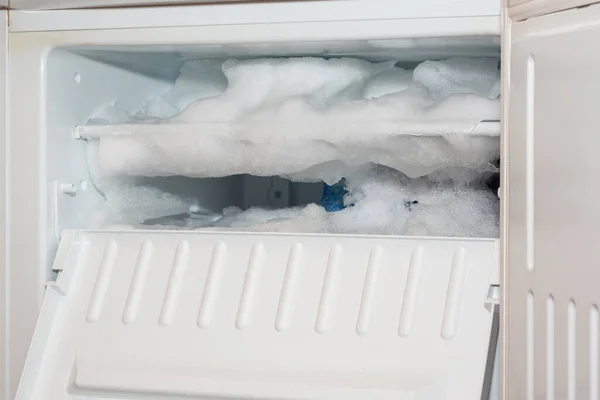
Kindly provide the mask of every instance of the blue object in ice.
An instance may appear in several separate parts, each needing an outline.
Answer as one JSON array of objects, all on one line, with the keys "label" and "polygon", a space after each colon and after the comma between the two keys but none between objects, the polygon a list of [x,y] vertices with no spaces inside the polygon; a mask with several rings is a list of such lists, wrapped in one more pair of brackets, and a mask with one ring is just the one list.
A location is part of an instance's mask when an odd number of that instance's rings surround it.
[{"label": "blue object in ice", "polygon": [[321,206],[328,212],[332,212],[339,211],[345,208],[344,201],[344,197],[347,193],[344,180],[341,181],[331,186],[324,184],[323,192],[321,200]]}]

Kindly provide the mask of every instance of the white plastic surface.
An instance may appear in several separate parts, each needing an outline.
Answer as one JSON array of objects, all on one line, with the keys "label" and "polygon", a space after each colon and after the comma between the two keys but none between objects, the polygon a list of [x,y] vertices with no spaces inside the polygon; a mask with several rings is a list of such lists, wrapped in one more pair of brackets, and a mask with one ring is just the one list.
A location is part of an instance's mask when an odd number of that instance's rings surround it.
[{"label": "white plastic surface", "polygon": [[495,255],[497,240],[461,240],[360,236],[134,232],[96,232],[74,231],[64,233],[54,267],[62,271],[56,284],[49,286],[17,399],[65,399],[95,396],[122,398],[142,398],[152,395],[165,399],[185,396],[227,399],[413,399],[475,400],[481,397],[493,312],[486,300],[497,263]]},{"label": "white plastic surface", "polygon": [[[48,49],[58,43],[50,45],[47,40],[21,42],[10,34],[11,54],[10,84],[21,88],[9,92],[9,109],[7,185],[7,241],[9,245],[7,256],[9,286],[15,289],[8,292],[9,315],[7,324],[9,331],[9,400],[14,397],[43,297],[45,282],[51,278],[50,269],[58,243],[53,226],[54,217],[62,222],[55,230],[80,228],[83,222],[81,217],[102,199],[91,182],[86,160],[85,143],[71,139],[72,126],[84,121],[99,105],[117,97],[126,108],[134,109],[150,94],[167,87],[166,83],[110,65],[106,65],[59,50],[48,53]],[[60,195],[54,197],[52,189],[57,184],[75,184],[77,189],[77,196]]]},{"label": "white plastic surface", "polygon": [[600,277],[597,261],[600,257],[600,209],[598,205],[600,160],[597,151],[600,147],[600,137],[597,132],[600,54],[582,45],[600,40],[600,4],[586,8],[567,11],[515,23],[511,25],[510,98],[506,130],[509,149],[507,204],[507,268],[505,280],[506,294],[503,311],[505,315],[505,394],[507,399],[598,399],[600,395],[600,291],[598,285]]},{"label": "white plastic surface", "polygon": [[[378,0],[346,1],[335,0],[331,1],[295,1],[239,3],[160,7],[133,7],[122,9],[91,9],[40,11],[24,11],[16,10],[11,13],[11,31],[25,31],[122,28],[147,27],[164,27],[214,25],[262,24],[285,23],[290,24],[324,22],[335,25],[356,21],[375,21],[379,24],[386,24],[392,20],[402,19],[402,24],[413,26],[423,26],[433,36],[438,29],[447,30],[451,28],[474,30],[480,29],[482,34],[499,34],[500,0],[438,0],[416,1]],[[76,0],[56,2],[49,0],[36,1],[32,0],[12,0],[11,8],[27,8],[27,2],[35,8],[52,2],[56,8],[58,3],[67,7],[76,2],[85,5],[93,0]],[[372,32],[362,30],[356,34],[369,36]],[[328,34],[323,30],[315,27],[319,36]],[[344,29],[337,26],[329,29]],[[102,0],[98,3],[115,0]]]}]

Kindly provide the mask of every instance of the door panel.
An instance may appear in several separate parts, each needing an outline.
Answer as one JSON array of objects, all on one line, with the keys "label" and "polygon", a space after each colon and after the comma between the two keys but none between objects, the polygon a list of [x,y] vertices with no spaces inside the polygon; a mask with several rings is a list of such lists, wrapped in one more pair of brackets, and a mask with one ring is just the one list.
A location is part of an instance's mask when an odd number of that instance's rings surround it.
[{"label": "door panel", "polygon": [[337,235],[311,235],[207,232],[111,231],[63,231],[53,268],[61,271],[56,281],[49,283],[16,400],[74,400],[99,396],[118,399],[192,399],[451,400],[477,400],[486,394],[486,371],[494,322],[497,239],[449,239]]},{"label": "door panel", "polygon": [[598,399],[599,347],[600,259],[600,137],[598,130],[600,82],[600,52],[590,50],[588,45],[600,40],[600,7],[593,6],[585,9],[567,11],[513,24],[511,29],[510,72],[510,95],[507,126],[508,156],[508,245],[507,297],[505,304],[507,319],[505,346],[507,399]]}]

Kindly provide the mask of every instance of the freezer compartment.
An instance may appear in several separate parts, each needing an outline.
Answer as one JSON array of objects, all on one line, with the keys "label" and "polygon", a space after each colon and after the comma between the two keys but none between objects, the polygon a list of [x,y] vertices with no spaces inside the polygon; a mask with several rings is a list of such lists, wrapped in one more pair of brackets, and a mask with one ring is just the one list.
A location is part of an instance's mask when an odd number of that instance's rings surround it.
[{"label": "freezer compartment", "polygon": [[[11,252],[14,265],[24,265],[11,276],[24,284],[12,305],[39,294],[48,278],[48,289],[18,398],[111,397],[115,398],[196,397],[244,398],[419,398],[474,399],[482,396],[496,297],[498,251],[497,240],[476,239],[472,236],[497,236],[497,197],[487,184],[498,173],[495,155],[474,167],[463,163],[475,153],[477,140],[499,147],[497,134],[475,135],[461,127],[452,131],[447,119],[424,130],[400,130],[403,118],[372,119],[363,125],[392,122],[401,139],[416,144],[431,140],[446,147],[448,133],[462,133],[463,151],[445,159],[456,162],[431,171],[413,173],[377,160],[357,164],[358,170],[330,176],[290,176],[289,169],[225,171],[210,178],[195,171],[108,169],[94,161],[94,142],[117,140],[119,135],[86,133],[84,129],[151,128],[172,122],[179,110],[155,120],[137,112],[162,95],[173,90],[185,61],[311,56],[329,59],[343,56],[371,62],[393,61],[393,66],[411,70],[425,60],[438,60],[453,56],[499,56],[498,38],[485,37],[239,45],[225,44],[145,46],[131,44],[150,41],[157,34],[148,32],[124,46],[82,46],[53,49],[48,55],[25,57],[27,51],[15,53],[26,60],[29,72],[43,58],[42,78],[34,73],[27,93],[42,91],[46,101],[35,102],[35,124],[20,116],[18,125],[36,132],[35,164],[35,195],[47,191],[49,199],[30,201],[26,195],[14,221],[22,217],[26,207],[39,228],[31,233],[30,252]],[[269,200],[283,198],[279,183],[289,188],[288,202],[269,204],[269,213],[300,205],[309,221],[327,222],[321,231],[310,224],[305,231],[330,233],[298,235],[298,225],[252,227],[282,234],[221,232],[251,227],[215,226],[184,233],[181,226],[156,224],[157,218],[217,214],[232,205],[256,213],[254,192]],[[94,223],[112,199],[133,198],[131,210],[151,210],[140,190],[162,199],[183,198],[182,209],[123,225],[125,231]],[[23,322],[14,318],[12,338],[23,338],[12,354],[24,353],[37,305],[23,301]],[[322,205],[326,189],[336,189],[339,176],[351,196],[340,211],[329,211]],[[468,107],[462,115],[473,129],[498,122],[469,114]],[[73,34],[60,33],[43,42],[48,48],[60,43],[62,34],[74,43],[88,42],[88,34],[75,41]],[[361,235],[347,233],[417,234],[428,236],[469,236],[462,239]],[[270,138],[273,118],[259,120],[251,132],[264,130]],[[232,120],[214,119],[187,123],[229,127]],[[444,221],[443,230],[427,231],[419,222]],[[120,112],[124,120],[98,118],[102,109]],[[423,161],[427,154],[414,147],[403,156]],[[329,223],[346,214],[344,229],[331,230]],[[214,165],[231,165],[231,158],[220,157]],[[399,222],[420,230],[395,230]],[[54,260],[52,273],[41,264]],[[481,226],[492,226],[496,231],[482,233]],[[281,127],[298,128],[281,118]],[[18,82],[27,82],[26,74],[16,74]],[[164,134],[166,145],[179,142]],[[25,149],[22,136],[12,142]],[[129,132],[120,139],[140,139]],[[13,232],[28,234],[14,223]],[[107,43],[97,37],[89,43]],[[295,190],[303,200],[293,200]],[[320,136],[330,130],[315,130]]]},{"label": "freezer compartment", "polygon": [[[294,232],[364,233],[439,236],[496,237],[498,206],[493,180],[498,176],[499,138],[499,66],[497,37],[469,37],[242,45],[120,46],[73,47],[54,50],[48,57],[48,131],[52,138],[48,143],[51,221],[56,238],[64,228],[84,227],[101,228],[185,229],[194,228],[268,230]],[[339,188],[336,211],[324,206],[328,190]]]},{"label": "freezer compartment", "polygon": [[[19,90],[10,90],[8,180],[9,224],[7,234],[16,250],[9,252],[10,284],[19,290],[10,290],[10,391],[13,396],[46,286],[56,275],[51,269],[61,233],[90,226],[90,218],[106,202],[87,162],[87,141],[73,139],[75,127],[83,125],[102,106],[117,101],[129,114],[139,110],[150,96],[172,89],[184,61],[191,59],[239,59],[294,56],[351,57],[373,61],[396,61],[406,68],[413,68],[418,62],[457,56],[499,56],[499,37],[463,35],[497,34],[499,25],[496,13],[488,17],[463,17],[474,13],[454,13],[451,18],[407,19],[399,12],[389,14],[386,8],[376,10],[369,4],[370,14],[360,15],[353,6],[349,12],[329,12],[332,20],[310,10],[298,19],[293,10],[282,3],[278,14],[267,13],[242,20],[243,12],[222,12],[221,8],[210,8],[218,19],[218,24],[198,8],[193,16],[182,9],[167,11],[172,16],[178,12],[182,19],[162,18],[163,9],[153,9],[152,13],[133,9],[115,11],[65,12],[58,15],[49,13],[18,13],[37,24],[26,26],[11,18],[10,49],[10,86]],[[39,323],[56,321],[60,325],[61,317],[49,312]],[[126,27],[137,29],[95,29],[101,27]],[[345,19],[349,13],[356,15],[352,21]],[[346,10],[345,2],[338,2],[340,9]],[[72,369],[62,376],[68,380]],[[163,27],[140,29],[158,24]],[[144,237],[148,230],[136,232]],[[176,182],[182,178],[165,177]],[[186,26],[177,25],[183,18]],[[32,361],[32,369],[40,364]],[[68,13],[69,23],[63,23]],[[433,8],[420,5],[422,10]]]}]

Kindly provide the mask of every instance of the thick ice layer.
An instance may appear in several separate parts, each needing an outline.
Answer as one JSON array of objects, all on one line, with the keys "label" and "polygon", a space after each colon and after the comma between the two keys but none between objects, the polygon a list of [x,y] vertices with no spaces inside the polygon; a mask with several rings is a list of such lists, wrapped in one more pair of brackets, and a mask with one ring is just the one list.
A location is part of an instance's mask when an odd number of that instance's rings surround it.
[{"label": "thick ice layer", "polygon": [[[362,60],[302,58],[298,59],[272,59],[224,62],[222,69],[229,84],[220,95],[218,86],[209,88],[210,96],[193,102],[178,115],[160,123],[108,126],[93,131],[101,138],[90,141],[97,165],[93,167],[103,178],[118,175],[214,177],[245,173],[261,176],[278,175],[300,180],[334,183],[355,167],[372,162],[394,168],[412,177],[427,175],[442,168],[467,168],[478,171],[488,170],[489,162],[499,155],[499,141],[494,137],[475,137],[468,134],[480,120],[499,120],[499,101],[481,93],[486,86],[493,87],[498,80],[496,59],[479,62],[475,59],[439,61],[448,68],[421,67],[428,73],[418,74],[420,82],[410,79],[410,73],[389,63],[373,64]],[[470,71],[456,80],[446,71],[460,69],[461,65],[470,65]],[[168,115],[173,112],[146,111],[142,115]],[[172,93],[168,104],[176,104]]]}]

